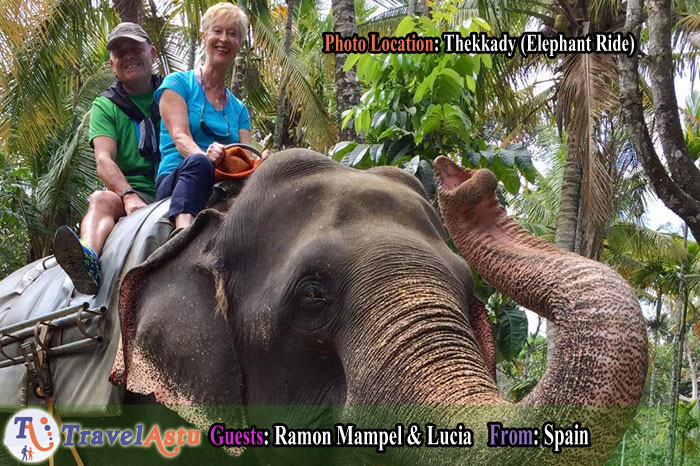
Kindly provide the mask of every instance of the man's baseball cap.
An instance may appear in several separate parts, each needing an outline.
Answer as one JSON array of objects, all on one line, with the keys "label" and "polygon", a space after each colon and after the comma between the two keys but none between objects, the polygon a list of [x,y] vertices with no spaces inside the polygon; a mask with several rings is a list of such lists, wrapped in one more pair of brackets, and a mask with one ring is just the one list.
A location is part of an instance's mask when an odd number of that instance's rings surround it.
[{"label": "man's baseball cap", "polygon": [[115,41],[121,38],[126,38],[134,40],[141,43],[147,42],[152,44],[152,42],[147,34],[141,26],[135,23],[129,22],[122,22],[115,27],[110,33],[108,37],[107,50],[110,50]]}]

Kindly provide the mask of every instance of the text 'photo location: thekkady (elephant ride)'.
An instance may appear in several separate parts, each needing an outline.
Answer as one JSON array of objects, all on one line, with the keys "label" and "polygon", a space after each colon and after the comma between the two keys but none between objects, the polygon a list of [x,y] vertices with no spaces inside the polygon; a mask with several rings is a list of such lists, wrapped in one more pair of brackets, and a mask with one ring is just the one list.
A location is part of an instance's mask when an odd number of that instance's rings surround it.
[{"label": "text 'photo location: thekkady (elephant ride)'", "polygon": [[[496,180],[488,170],[468,171],[441,157],[435,161],[440,213],[431,205],[419,180],[404,171],[386,166],[357,171],[309,150],[292,149],[277,153],[261,164],[238,193],[199,215],[193,224],[169,240],[168,199],[158,202],[120,221],[110,236],[100,260],[104,281],[93,298],[74,292],[70,281],[51,257],[29,264],[0,282],[0,319],[2,351],[0,358],[0,404],[15,411],[26,405],[45,406],[47,389],[61,417],[80,417],[86,426],[94,416],[116,425],[134,400],[144,397],[177,413],[176,422],[201,430],[203,440],[197,454],[219,453],[212,461],[233,464],[329,464],[453,465],[604,464],[619,443],[639,401],[647,371],[647,338],[638,300],[623,278],[606,266],[560,249],[523,231],[508,215],[495,196]],[[539,385],[521,402],[512,406],[499,391],[495,378],[495,352],[491,325],[483,305],[474,296],[470,266],[499,291],[557,324],[556,350]],[[205,437],[215,422],[232,429],[255,428],[271,431],[274,423],[293,429],[331,429],[337,424],[388,430],[414,423],[473,432],[472,446],[394,446],[380,452],[371,447],[297,448],[281,445],[215,449]],[[509,428],[579,425],[590,433],[590,446],[570,448],[487,446],[490,422]],[[120,459],[138,463],[139,450],[119,449]],[[100,458],[101,448],[83,448],[80,454]],[[199,465],[205,456],[189,456],[188,461]],[[447,246],[450,236],[460,254]],[[50,315],[63,308],[65,316]]]}]

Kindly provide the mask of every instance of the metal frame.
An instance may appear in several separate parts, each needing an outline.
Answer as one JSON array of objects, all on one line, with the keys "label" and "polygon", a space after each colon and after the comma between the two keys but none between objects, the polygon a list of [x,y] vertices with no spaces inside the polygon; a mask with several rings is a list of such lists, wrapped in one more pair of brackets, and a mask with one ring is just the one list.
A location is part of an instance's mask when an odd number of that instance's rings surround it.
[{"label": "metal frame", "polygon": [[[94,317],[101,319],[108,309],[104,306],[91,310],[87,302],[79,305],[67,307],[49,314],[5,327],[0,328],[0,354],[6,359],[0,359],[0,368],[36,361],[38,352],[44,352],[46,361],[49,357],[67,353],[102,342],[103,336],[99,334],[93,335],[88,332],[85,326],[87,320]],[[75,325],[85,338],[53,347],[49,345],[50,332],[45,333],[45,339],[41,337],[42,326],[48,327],[52,330]],[[21,353],[15,357],[8,355],[5,350],[6,346],[20,341],[34,336],[35,345],[27,346],[21,343]]]}]

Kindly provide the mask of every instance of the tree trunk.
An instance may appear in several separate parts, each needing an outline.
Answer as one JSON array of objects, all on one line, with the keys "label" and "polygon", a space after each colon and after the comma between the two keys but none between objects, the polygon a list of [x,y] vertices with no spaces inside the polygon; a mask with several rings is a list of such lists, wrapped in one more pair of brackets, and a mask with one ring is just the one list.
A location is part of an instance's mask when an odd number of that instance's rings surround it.
[{"label": "tree trunk", "polygon": [[[682,302],[679,302],[679,314],[677,328],[674,337],[674,348],[673,363],[671,379],[671,390],[669,396],[670,419],[669,421],[667,439],[666,466],[673,466],[674,462],[675,448],[675,435],[677,420],[677,410],[679,398],[679,385],[683,359],[683,351],[685,335],[686,319],[688,299],[687,287],[685,285],[684,270],[685,264],[681,270],[679,297]],[[684,226],[685,248],[687,251],[687,227]]]},{"label": "tree trunk", "polygon": [[[580,162],[573,149],[573,143],[569,142],[567,159],[561,193],[555,237],[555,245],[563,250],[574,252],[578,249],[576,242],[580,209],[580,198],[582,175],[582,170]],[[547,320],[546,334],[547,338],[547,362],[551,361],[554,354],[556,342],[556,328],[552,321]]]},{"label": "tree trunk", "polygon": [[239,52],[235,60],[234,65],[232,79],[231,91],[239,98],[241,98],[243,89],[242,84],[244,79],[245,73],[245,66],[250,60],[246,58],[247,52],[247,48],[246,51]]},{"label": "tree trunk", "polygon": [[673,74],[674,70],[671,46],[671,27],[672,21],[671,0],[661,0],[648,3],[649,23],[649,46],[650,84],[654,97],[654,109],[657,116],[656,127],[666,160],[672,176],[695,200],[700,199],[700,170],[690,157],[685,142],[677,105]]},{"label": "tree trunk", "polygon": [[561,195],[556,227],[555,244],[558,247],[568,251],[575,251],[576,247],[575,241],[577,234],[578,220],[580,208],[580,198],[582,175],[582,171],[580,162],[570,144],[565,169],[564,179],[562,184]]},{"label": "tree trunk", "polygon": [[651,424],[651,419],[653,404],[652,406],[655,385],[656,373],[657,369],[655,363],[655,359],[652,355],[651,365],[652,363],[650,382],[649,400],[647,406],[647,413],[645,435],[643,455],[643,466],[647,465],[648,454],[648,450],[650,438]]},{"label": "tree trunk", "polygon": [[626,441],[626,432],[622,440],[622,444],[621,457],[620,466],[624,466],[625,455]]},{"label": "tree trunk", "polygon": [[698,380],[697,363],[693,360],[692,353],[690,346],[686,339],[685,346],[685,354],[688,360],[688,368],[690,373],[691,381],[692,393],[690,402],[698,402]]},{"label": "tree trunk", "polygon": [[[700,172],[689,157],[680,126],[673,84],[670,33],[670,0],[662,0],[649,3],[649,51],[651,86],[654,96],[654,111],[665,157],[668,162],[669,174],[659,158],[644,119],[641,93],[639,89],[638,54],[631,56],[619,55],[621,106],[628,134],[657,195],[667,207],[684,220],[696,238],[700,238]],[[628,0],[624,31],[640,37],[642,18],[642,0]]]},{"label": "tree trunk", "polygon": [[133,22],[142,25],[145,14],[144,4],[142,0],[114,0],[114,7],[119,15],[122,22]]},{"label": "tree trunk", "polygon": [[408,0],[407,10],[407,14],[410,16],[417,15],[421,16],[422,15],[428,15],[429,10],[424,0]]},{"label": "tree trunk", "polygon": [[196,36],[192,36],[189,40],[188,57],[188,71],[194,68],[195,63],[197,43],[198,41]]},{"label": "tree trunk", "polygon": [[[276,152],[282,149],[287,112],[286,110],[287,104],[287,92],[288,76],[283,76],[281,84],[278,99],[276,122],[273,137],[273,151]],[[288,56],[290,51],[293,27],[293,17],[296,0],[287,0],[287,15],[286,19],[284,44],[285,52]]]},{"label": "tree trunk", "polygon": [[[360,89],[354,69],[344,72],[343,67],[347,58],[348,54],[344,53],[334,54],[335,66],[335,86],[338,116],[339,140],[344,141],[359,140],[360,142],[364,138],[359,138],[355,132],[354,125],[350,124],[344,129],[342,129],[342,113],[360,104]],[[354,6],[354,0],[333,0],[332,5],[333,27],[335,32],[344,37],[350,37],[356,33],[356,22]]]},{"label": "tree trunk", "polygon": [[682,318],[682,310],[679,314],[679,321],[677,324],[677,329],[674,334],[673,343],[674,352],[671,376],[671,381],[670,392],[668,397],[669,415],[669,420],[667,432],[667,440],[666,449],[665,466],[673,466],[674,462],[675,448],[675,438],[677,418],[678,392],[680,363],[682,359],[680,352],[680,344],[683,325]]},{"label": "tree trunk", "polygon": [[647,466],[648,452],[648,448],[650,439],[651,423],[651,414],[654,397],[656,373],[657,369],[655,362],[655,352],[657,351],[659,338],[659,325],[661,316],[662,300],[663,294],[659,291],[657,291],[656,317],[654,331],[654,352],[651,359],[651,375],[649,395],[647,406],[647,414],[645,434],[645,439],[643,455],[643,466]]}]

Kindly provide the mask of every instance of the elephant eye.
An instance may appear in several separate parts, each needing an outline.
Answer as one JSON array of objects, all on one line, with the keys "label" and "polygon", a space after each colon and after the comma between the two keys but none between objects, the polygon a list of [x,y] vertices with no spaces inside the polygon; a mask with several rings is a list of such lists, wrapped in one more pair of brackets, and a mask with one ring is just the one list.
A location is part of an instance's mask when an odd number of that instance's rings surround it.
[{"label": "elephant eye", "polygon": [[301,299],[304,304],[317,305],[322,304],[326,302],[326,298],[324,290],[320,284],[313,282],[307,282],[302,284],[300,288],[300,295]]},{"label": "elephant eye", "polygon": [[301,276],[291,290],[289,303],[291,307],[291,325],[305,332],[313,332],[320,331],[333,321],[336,298],[333,292],[333,288],[327,288],[330,283],[329,278],[315,270]]}]

